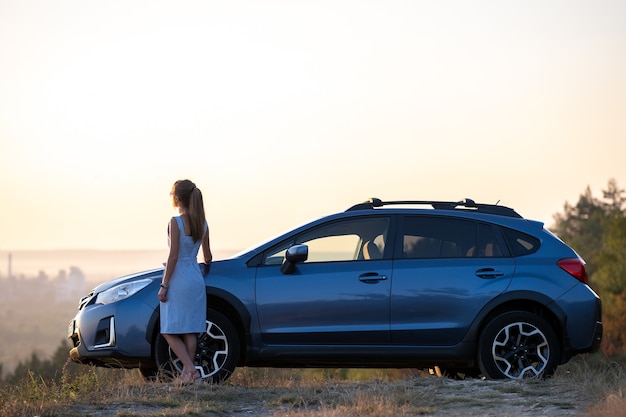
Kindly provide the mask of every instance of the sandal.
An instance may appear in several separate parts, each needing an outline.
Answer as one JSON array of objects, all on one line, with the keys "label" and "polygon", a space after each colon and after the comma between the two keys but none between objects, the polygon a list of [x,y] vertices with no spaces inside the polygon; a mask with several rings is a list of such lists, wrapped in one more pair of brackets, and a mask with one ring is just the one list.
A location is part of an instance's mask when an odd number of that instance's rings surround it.
[{"label": "sandal", "polygon": [[199,384],[203,382],[202,376],[199,370],[196,369],[193,374],[192,379],[193,377],[193,383],[195,384]]},{"label": "sandal", "polygon": [[187,373],[183,373],[174,379],[174,384],[177,385],[189,385],[203,381],[200,373],[197,369],[193,372]]}]

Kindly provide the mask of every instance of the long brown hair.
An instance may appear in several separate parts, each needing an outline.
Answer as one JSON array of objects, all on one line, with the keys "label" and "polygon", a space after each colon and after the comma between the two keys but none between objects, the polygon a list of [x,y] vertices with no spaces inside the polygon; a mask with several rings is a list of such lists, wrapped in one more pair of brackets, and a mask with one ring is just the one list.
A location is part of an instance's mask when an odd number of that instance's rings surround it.
[{"label": "long brown hair", "polygon": [[173,193],[178,198],[179,202],[186,210],[189,216],[190,222],[191,235],[194,242],[201,240],[204,234],[206,221],[202,194],[200,190],[192,181],[186,179],[176,181],[173,186]]}]

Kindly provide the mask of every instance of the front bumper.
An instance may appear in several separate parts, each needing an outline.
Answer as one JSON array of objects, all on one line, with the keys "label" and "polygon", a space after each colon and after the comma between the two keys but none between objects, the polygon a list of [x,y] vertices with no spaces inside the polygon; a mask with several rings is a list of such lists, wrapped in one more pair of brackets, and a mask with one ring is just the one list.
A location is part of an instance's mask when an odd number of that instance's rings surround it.
[{"label": "front bumper", "polygon": [[[157,285],[150,285],[140,292],[126,299],[106,305],[100,304],[95,304],[93,298],[82,303],[80,309],[70,322],[68,328],[68,336],[73,346],[68,354],[73,362],[98,366],[119,367],[129,368],[143,366],[153,362],[152,351],[152,337],[154,328],[159,322],[153,318],[158,312],[158,302],[156,292]],[[146,301],[152,301],[151,305]]]}]

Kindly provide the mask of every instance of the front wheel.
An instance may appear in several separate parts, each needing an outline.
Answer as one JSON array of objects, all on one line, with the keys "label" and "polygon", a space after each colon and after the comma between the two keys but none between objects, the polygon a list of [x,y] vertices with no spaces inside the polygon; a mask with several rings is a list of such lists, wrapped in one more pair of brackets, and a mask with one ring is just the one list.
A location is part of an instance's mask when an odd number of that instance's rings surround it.
[{"label": "front wheel", "polygon": [[486,325],[480,337],[478,347],[478,361],[480,369],[484,376],[491,379],[501,379],[505,378],[518,379],[548,377],[554,373],[559,361],[559,342],[553,329],[544,319],[534,314],[523,311],[515,311],[502,314],[496,317]]},{"label": "front wheel", "polygon": [[[240,351],[239,336],[233,324],[222,314],[212,309],[207,309],[206,331],[198,336],[197,350],[194,359],[195,364],[205,382],[220,383],[229,378],[238,364]],[[159,369],[167,376],[180,372],[183,367],[181,362],[168,345],[163,337],[159,334],[156,345],[156,361]]]}]

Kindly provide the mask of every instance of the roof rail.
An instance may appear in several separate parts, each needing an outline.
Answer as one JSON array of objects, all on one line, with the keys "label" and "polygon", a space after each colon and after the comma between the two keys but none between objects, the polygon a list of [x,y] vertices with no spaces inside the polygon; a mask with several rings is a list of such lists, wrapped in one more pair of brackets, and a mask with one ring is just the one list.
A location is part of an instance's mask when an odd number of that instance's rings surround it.
[{"label": "roof rail", "polygon": [[523,217],[511,208],[505,206],[477,203],[473,200],[468,198],[456,202],[446,201],[416,200],[390,201],[383,201],[377,198],[371,198],[366,201],[355,205],[345,211],[350,211],[370,209],[391,205],[428,205],[435,209],[443,210],[468,209],[483,213],[522,218]]}]

